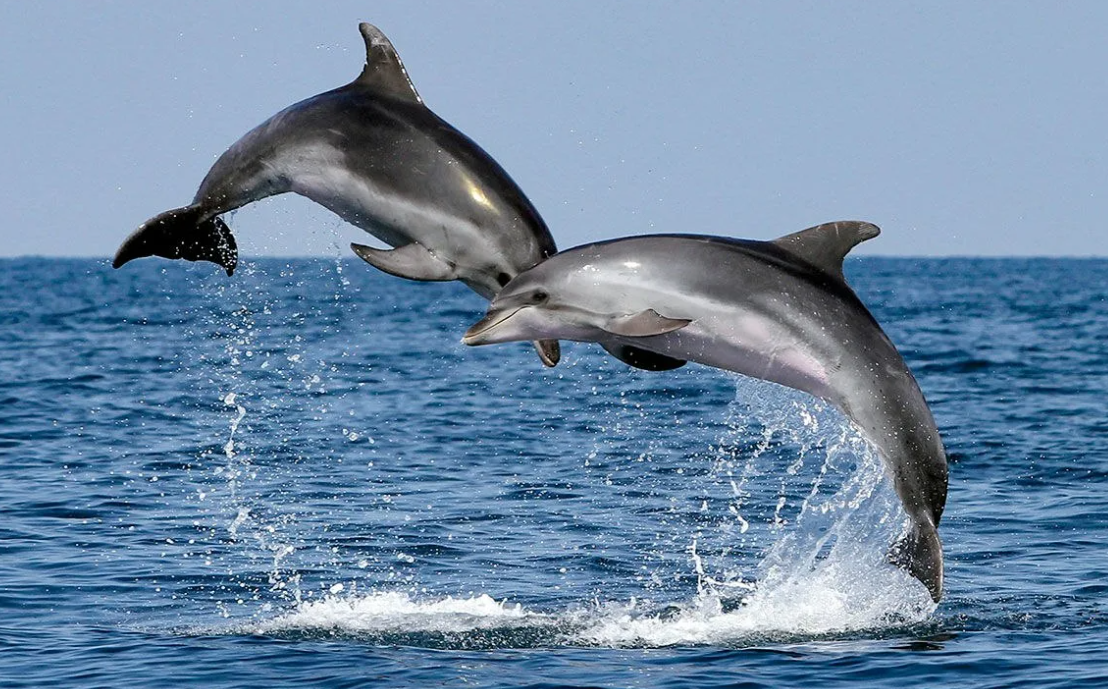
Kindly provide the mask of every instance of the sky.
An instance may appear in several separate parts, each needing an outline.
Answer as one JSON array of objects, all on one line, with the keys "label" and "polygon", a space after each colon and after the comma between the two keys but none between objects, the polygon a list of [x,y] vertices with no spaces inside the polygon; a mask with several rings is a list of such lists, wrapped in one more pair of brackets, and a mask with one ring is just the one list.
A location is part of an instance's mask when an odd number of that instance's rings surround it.
[{"label": "sky", "polygon": [[[0,0],[0,209],[0,256],[110,256],[128,233],[153,214],[188,203],[214,159],[245,132],[289,104],[352,81],[365,61],[358,21],[374,22],[392,39],[425,103],[495,157],[535,203],[562,249],[604,238],[663,232],[696,233],[767,239],[832,220],[861,218],[881,225],[884,234],[856,251],[884,255],[1108,255],[1108,135],[1108,2],[738,2],[456,1],[260,2]],[[241,209],[229,220],[244,255],[347,255],[349,241],[366,241],[366,234],[304,199],[285,194]]]}]

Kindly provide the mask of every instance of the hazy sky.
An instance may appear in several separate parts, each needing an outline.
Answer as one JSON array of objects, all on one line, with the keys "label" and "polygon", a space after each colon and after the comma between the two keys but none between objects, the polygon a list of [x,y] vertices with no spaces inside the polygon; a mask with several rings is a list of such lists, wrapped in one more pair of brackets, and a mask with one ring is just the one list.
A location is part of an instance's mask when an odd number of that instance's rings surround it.
[{"label": "hazy sky", "polygon": [[[188,203],[213,160],[248,129],[295,101],[344,84],[358,75],[365,56],[357,22],[374,22],[393,40],[426,104],[489,151],[524,189],[541,212],[562,248],[601,238],[656,232],[685,232],[768,238],[830,220],[854,218],[877,222],[885,232],[863,250],[880,254],[1108,255],[1108,75],[1108,2],[682,2],[516,1],[200,2],[0,0],[0,61],[2,65],[0,254],[110,256],[124,237],[149,216]],[[301,198],[285,195],[240,210],[230,221],[244,254],[342,253],[365,234]]]}]

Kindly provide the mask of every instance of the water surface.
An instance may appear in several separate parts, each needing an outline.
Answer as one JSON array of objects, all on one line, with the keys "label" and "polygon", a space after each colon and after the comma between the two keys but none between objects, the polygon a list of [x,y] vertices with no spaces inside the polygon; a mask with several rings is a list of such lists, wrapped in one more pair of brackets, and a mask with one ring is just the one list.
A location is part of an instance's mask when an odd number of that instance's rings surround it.
[{"label": "water surface", "polygon": [[661,374],[630,370],[592,345],[566,345],[561,366],[544,370],[528,344],[465,348],[460,334],[485,311],[481,299],[458,284],[412,284],[342,260],[247,260],[232,279],[210,266],[146,260],[113,272],[104,260],[0,260],[0,684],[7,686],[602,686],[609,687],[952,686],[1102,686],[1108,682],[1108,420],[1108,260],[867,259],[848,261],[848,278],[905,355],[933,408],[951,458],[950,496],[941,529],[947,557],[947,596],[936,608],[918,583],[883,562],[904,518],[875,454],[836,411],[802,394],[698,366]]}]

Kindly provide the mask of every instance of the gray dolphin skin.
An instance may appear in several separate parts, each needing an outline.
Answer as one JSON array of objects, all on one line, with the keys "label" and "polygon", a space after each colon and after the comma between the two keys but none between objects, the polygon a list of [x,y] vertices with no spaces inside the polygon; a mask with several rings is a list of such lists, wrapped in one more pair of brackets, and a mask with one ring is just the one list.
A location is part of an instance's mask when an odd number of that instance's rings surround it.
[{"label": "gray dolphin skin", "polygon": [[848,285],[842,273],[843,258],[857,243],[876,236],[880,229],[866,222],[844,221],[818,226],[768,242],[688,235],[663,235],[632,237],[581,246],[556,255],[514,278],[491,302],[487,316],[469,329],[462,342],[473,345],[543,338],[595,342],[630,365],[650,370],[672,369],[692,361],[781,384],[829,401],[851,419],[880,453],[911,523],[907,533],[890,549],[890,559],[923,583],[936,603],[943,589],[942,547],[937,531],[947,493],[947,459],[934,419],[918,385],[895,346]]},{"label": "gray dolphin skin", "polygon": [[[112,264],[117,268],[136,258],[151,256],[215,262],[231,276],[237,264],[237,248],[232,234],[219,215],[267,197],[288,192],[304,195],[395,248],[388,251],[352,243],[355,254],[384,272],[414,280],[433,281],[459,280],[489,300],[513,277],[556,252],[556,245],[543,219],[514,181],[483,149],[424,106],[390,41],[374,25],[360,24],[367,51],[365,68],[354,82],[289,106],[246,134],[219,157],[198,188],[192,204],[164,212],[145,222],[121,244]],[[559,359],[558,341],[535,342],[543,363],[552,367]]]}]

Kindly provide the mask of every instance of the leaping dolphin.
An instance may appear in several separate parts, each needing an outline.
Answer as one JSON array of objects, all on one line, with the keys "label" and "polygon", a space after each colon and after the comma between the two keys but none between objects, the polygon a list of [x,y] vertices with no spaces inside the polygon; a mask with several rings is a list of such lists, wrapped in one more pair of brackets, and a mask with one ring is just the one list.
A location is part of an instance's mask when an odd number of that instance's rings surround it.
[{"label": "leaping dolphin", "polygon": [[542,338],[596,342],[630,365],[650,370],[668,370],[693,361],[781,384],[829,401],[850,418],[879,450],[910,521],[909,531],[891,548],[890,559],[923,583],[936,603],[943,592],[943,558],[937,529],[945,503],[948,477],[945,451],[931,413],[917,383],[892,342],[846,282],[842,270],[844,256],[857,244],[878,235],[879,229],[871,223],[846,221],[821,225],[768,242],[688,235],[660,235],[625,238],[577,247],[554,256],[515,277],[491,302],[487,316],[469,329],[462,342],[473,345]]},{"label": "leaping dolphin", "polygon": [[[352,243],[355,254],[384,272],[414,280],[433,281],[459,280],[489,300],[513,277],[556,252],[555,242],[541,216],[514,181],[482,148],[424,106],[391,42],[374,26],[363,22],[359,27],[367,50],[366,65],[357,79],[347,85],[291,105],[246,134],[219,157],[202,182],[191,205],[163,212],[142,224],[120,247],[112,265],[117,268],[134,259],[151,255],[216,262],[231,276],[237,264],[237,248],[230,229],[218,216],[260,199],[289,191],[305,196],[395,248],[387,251]],[[560,357],[557,340],[535,343],[544,363],[552,367]]]}]

